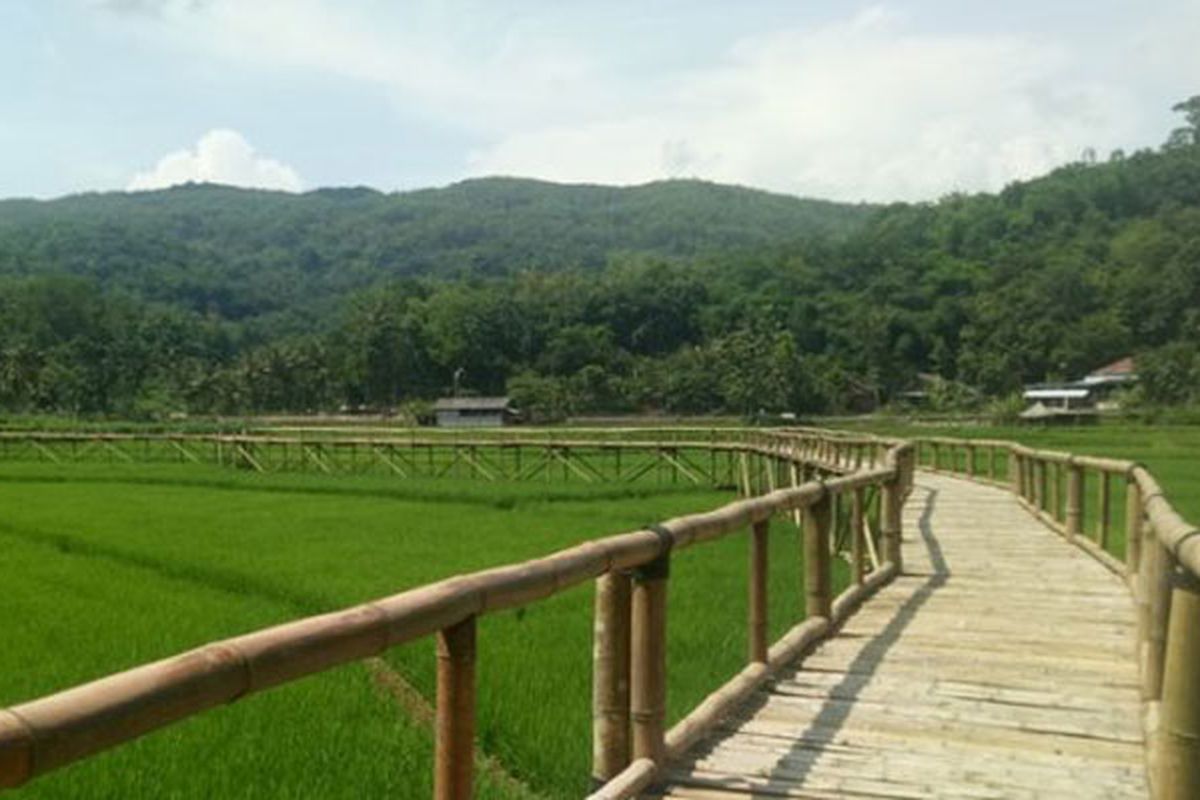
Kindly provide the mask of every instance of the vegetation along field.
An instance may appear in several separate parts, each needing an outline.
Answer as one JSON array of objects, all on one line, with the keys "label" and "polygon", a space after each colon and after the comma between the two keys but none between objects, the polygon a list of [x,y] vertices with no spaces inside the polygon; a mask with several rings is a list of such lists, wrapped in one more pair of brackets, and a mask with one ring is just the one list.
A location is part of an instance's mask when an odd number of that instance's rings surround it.
[{"label": "vegetation along field", "polygon": [[335,411],[346,407],[418,408],[455,388],[480,394],[509,394],[523,411],[538,418],[645,411],[750,415],[762,410],[816,414],[868,410],[887,404],[931,375],[975,401],[1010,396],[1032,381],[1073,379],[1126,355],[1136,356],[1142,380],[1135,399],[1149,405],[1200,403],[1200,97],[1176,106],[1185,123],[1162,148],[1086,158],[994,193],[950,194],[935,202],[852,205],[820,202],[695,181],[667,181],[629,188],[567,186],[513,179],[474,180],[437,190],[387,194],[361,189],[321,190],[295,195],[199,184],[143,193],[90,194],[50,201],[0,200],[0,411],[99,414],[152,419],[186,414]]},{"label": "vegetation along field", "polygon": [[[448,575],[536,556],[591,537],[628,530],[681,513],[713,507],[733,498],[722,492],[666,485],[487,484],[455,479],[402,481],[378,476],[264,475],[203,465],[64,464],[0,461],[0,549],[4,554],[5,589],[0,595],[5,645],[0,651],[0,707],[230,635],[386,595]],[[426,722],[435,660],[428,640],[390,653],[383,659],[339,669],[206,714],[34,782],[16,794],[29,798],[215,797],[424,797],[430,794],[432,739]],[[590,765],[591,590],[583,587],[525,609],[486,617],[480,627],[480,745],[489,763],[482,768],[481,798],[578,797],[585,788]],[[744,656],[746,539],[734,537],[681,553],[672,572],[670,636],[670,717],[675,720],[740,668]],[[772,637],[777,637],[803,614],[802,565],[794,527],[780,522],[772,539]]]}]

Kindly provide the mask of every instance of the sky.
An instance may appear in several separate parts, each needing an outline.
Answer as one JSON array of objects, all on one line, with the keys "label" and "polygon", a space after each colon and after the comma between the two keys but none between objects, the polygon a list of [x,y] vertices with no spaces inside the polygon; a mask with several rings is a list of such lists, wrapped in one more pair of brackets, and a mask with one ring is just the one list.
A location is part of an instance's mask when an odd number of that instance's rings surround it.
[{"label": "sky", "polygon": [[930,201],[954,192],[991,191],[1079,159],[1089,147],[1103,160],[1112,151],[1157,147],[1177,123],[1170,106],[1200,91],[1200,0],[888,0],[862,3],[828,0],[610,0],[606,2],[513,0],[0,0],[0,197],[53,197],[86,191],[152,189],[193,180],[294,191],[361,184],[387,191],[442,185],[471,177],[501,174],[568,182],[634,184],[668,178],[698,178],[843,201]]}]

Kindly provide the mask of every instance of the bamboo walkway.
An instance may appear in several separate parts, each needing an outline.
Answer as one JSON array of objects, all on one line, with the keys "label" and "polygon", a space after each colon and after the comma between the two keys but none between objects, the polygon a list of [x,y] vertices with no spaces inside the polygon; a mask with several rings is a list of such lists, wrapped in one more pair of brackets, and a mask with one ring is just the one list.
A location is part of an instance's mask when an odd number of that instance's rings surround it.
[{"label": "bamboo walkway", "polygon": [[805,659],[799,670],[783,675],[669,769],[662,797],[713,800],[760,798],[1119,798],[1147,796],[1132,602],[1120,579],[1032,517],[1009,493],[960,479],[920,472],[903,520],[905,573],[862,607],[840,632]]}]

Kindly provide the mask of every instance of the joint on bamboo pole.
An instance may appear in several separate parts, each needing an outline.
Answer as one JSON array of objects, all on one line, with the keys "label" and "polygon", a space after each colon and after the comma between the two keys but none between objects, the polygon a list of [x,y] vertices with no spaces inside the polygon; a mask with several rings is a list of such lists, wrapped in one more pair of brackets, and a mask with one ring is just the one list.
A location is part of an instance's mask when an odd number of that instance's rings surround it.
[{"label": "joint on bamboo pole", "polygon": [[670,557],[674,544],[674,533],[668,528],[662,525],[655,524],[644,527],[659,537],[660,545],[659,554],[653,559],[631,569],[628,574],[636,581],[641,582],[669,578],[670,564]]},{"label": "joint on bamboo pole", "polygon": [[1171,552],[1176,561],[1180,561],[1180,554],[1185,543],[1194,538],[1200,537],[1200,529],[1192,529],[1176,539],[1171,548]]},{"label": "joint on bamboo pole", "polygon": [[437,638],[437,692],[434,799],[439,800],[469,800],[472,796],[475,725],[475,688],[476,620],[473,616],[438,632]]}]

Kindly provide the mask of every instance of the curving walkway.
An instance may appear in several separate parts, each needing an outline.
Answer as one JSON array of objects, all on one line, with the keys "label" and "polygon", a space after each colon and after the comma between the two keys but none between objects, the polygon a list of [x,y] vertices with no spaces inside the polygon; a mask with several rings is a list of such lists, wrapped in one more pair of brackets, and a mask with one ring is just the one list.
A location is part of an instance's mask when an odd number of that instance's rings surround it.
[{"label": "curving walkway", "polygon": [[1143,740],[1136,665],[1133,603],[1120,579],[1034,519],[1007,492],[954,478],[920,472],[905,512],[905,574],[868,601],[837,635],[755,697],[751,705],[670,767],[662,796],[695,800],[735,800],[739,798],[996,798],[1146,798]]}]

